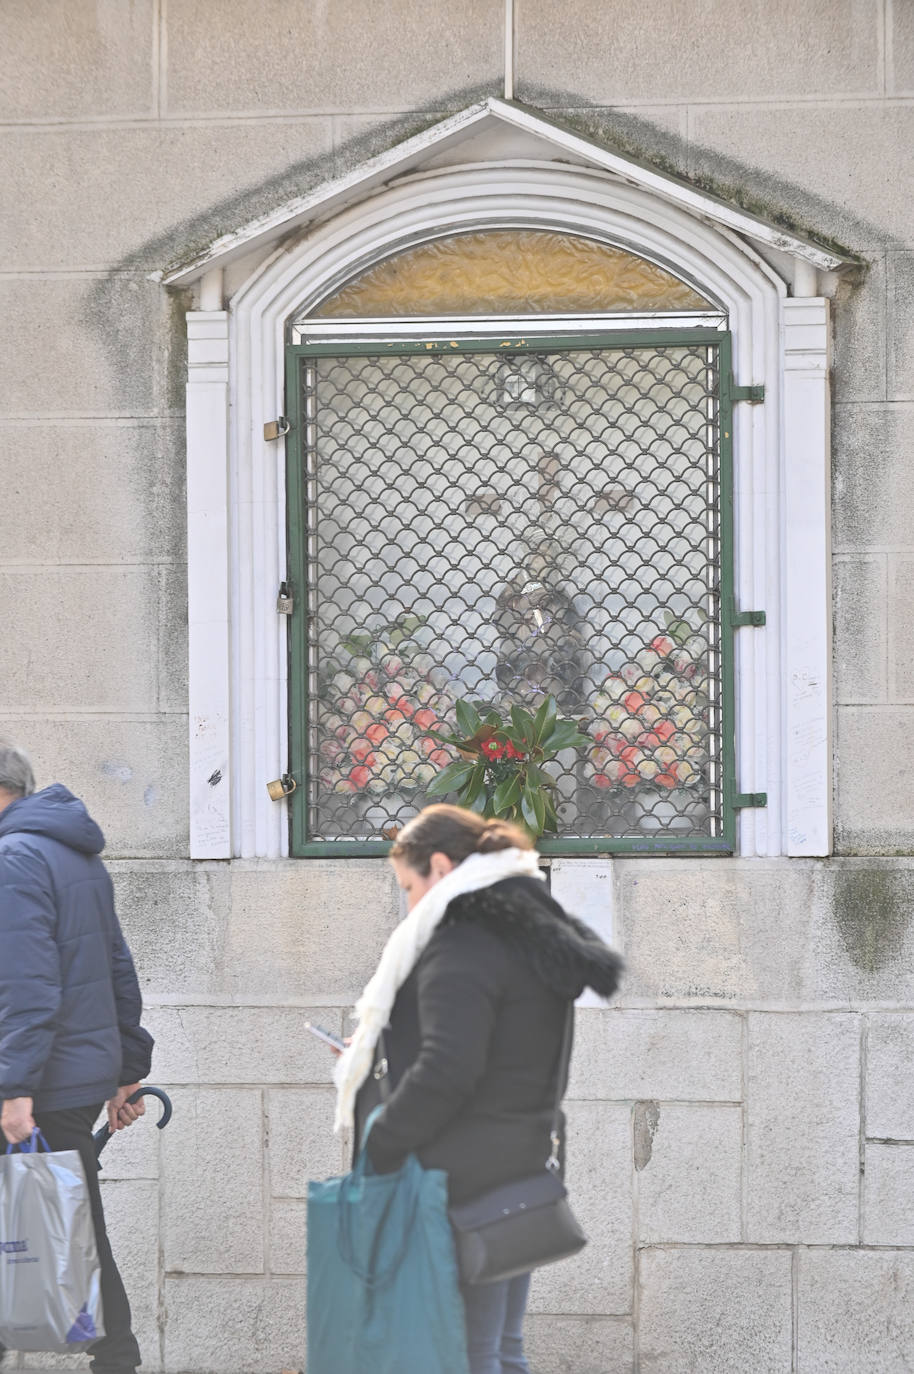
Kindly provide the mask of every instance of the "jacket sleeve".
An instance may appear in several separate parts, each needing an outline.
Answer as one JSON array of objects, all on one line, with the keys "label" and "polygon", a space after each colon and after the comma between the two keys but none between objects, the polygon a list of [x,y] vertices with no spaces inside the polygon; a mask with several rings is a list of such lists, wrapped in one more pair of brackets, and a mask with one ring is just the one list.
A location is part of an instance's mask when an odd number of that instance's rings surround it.
[{"label": "jacket sleeve", "polygon": [[419,1055],[399,1082],[370,1133],[367,1148],[372,1165],[381,1173],[398,1168],[407,1154],[433,1141],[471,1098],[486,1069],[497,1014],[498,990],[489,950],[479,929],[456,924],[438,929],[418,966]]},{"label": "jacket sleeve", "polygon": [[150,1072],[153,1037],[141,1026],[142,998],[133,960],[115,914],[113,924],[112,977],[122,1052],[120,1085],[129,1085],[146,1078]]},{"label": "jacket sleeve", "polygon": [[21,845],[0,853],[0,1051],[0,1099],[36,1096],[55,1035],[54,1026],[62,995],[58,948],[55,939],[56,907],[51,876],[42,856]]}]

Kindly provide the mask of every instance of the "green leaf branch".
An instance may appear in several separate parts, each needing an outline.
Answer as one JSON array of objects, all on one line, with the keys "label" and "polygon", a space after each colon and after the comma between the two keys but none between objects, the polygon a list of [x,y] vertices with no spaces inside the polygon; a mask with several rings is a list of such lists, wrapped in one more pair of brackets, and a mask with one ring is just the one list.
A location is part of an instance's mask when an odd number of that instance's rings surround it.
[{"label": "green leaf branch", "polygon": [[556,783],[544,767],[565,750],[586,748],[593,743],[588,735],[582,734],[575,721],[559,718],[555,698],[547,695],[534,715],[519,705],[512,705],[507,719],[489,705],[460,698],[454,706],[459,735],[429,730],[429,736],[458,753],[458,759],[443,768],[426,790],[429,799],[456,793],[459,802],[483,815],[508,819],[527,831],[534,840],[559,828],[553,794]]}]

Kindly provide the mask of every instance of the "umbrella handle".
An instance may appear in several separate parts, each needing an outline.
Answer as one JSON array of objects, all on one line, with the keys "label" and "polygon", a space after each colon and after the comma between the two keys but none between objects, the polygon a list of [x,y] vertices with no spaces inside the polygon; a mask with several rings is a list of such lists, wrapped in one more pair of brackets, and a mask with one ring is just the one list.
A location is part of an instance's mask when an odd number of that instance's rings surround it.
[{"label": "umbrella handle", "polygon": [[[163,1129],[168,1123],[172,1115],[172,1103],[167,1093],[162,1089],[152,1086],[142,1086],[127,1099],[127,1103],[134,1104],[142,1097],[147,1095],[155,1097],[162,1105],[162,1111],[156,1124],[158,1129]],[[105,1122],[93,1135],[95,1153],[97,1159],[113,1134]]]},{"label": "umbrella handle", "polygon": [[142,1086],[125,1101],[130,1104],[134,1104],[142,1097],[148,1095],[156,1098],[162,1105],[162,1112],[156,1123],[157,1128],[161,1130],[168,1124],[172,1115],[172,1103],[167,1093],[162,1089],[152,1086]]}]

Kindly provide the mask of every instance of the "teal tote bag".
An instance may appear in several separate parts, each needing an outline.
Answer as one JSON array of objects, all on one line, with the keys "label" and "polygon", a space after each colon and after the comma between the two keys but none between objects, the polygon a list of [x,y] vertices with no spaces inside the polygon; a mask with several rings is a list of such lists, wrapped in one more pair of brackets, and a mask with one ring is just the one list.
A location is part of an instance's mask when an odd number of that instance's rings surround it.
[{"label": "teal tote bag", "polygon": [[447,1176],[441,1170],[426,1170],[412,1154],[396,1174],[373,1174],[364,1146],[352,1171],[343,1177],[309,1183],[307,1222],[308,1374],[468,1374],[464,1308],[459,1290],[455,1250],[447,1212]]}]

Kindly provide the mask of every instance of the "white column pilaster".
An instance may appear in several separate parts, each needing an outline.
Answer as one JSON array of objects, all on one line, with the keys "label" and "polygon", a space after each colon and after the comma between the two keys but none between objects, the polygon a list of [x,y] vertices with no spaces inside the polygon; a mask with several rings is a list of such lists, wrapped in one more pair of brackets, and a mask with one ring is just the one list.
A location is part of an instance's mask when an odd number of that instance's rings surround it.
[{"label": "white column pilaster", "polygon": [[792,856],[822,856],[831,851],[832,740],[829,410],[829,324],[827,299],[803,297],[783,300],[785,457],[784,462],[784,702],[785,852]]},{"label": "white column pilaster", "polygon": [[231,856],[229,542],[228,457],[228,315],[224,310],[188,311],[187,460],[189,665],[190,849],[191,858],[227,858]]}]

